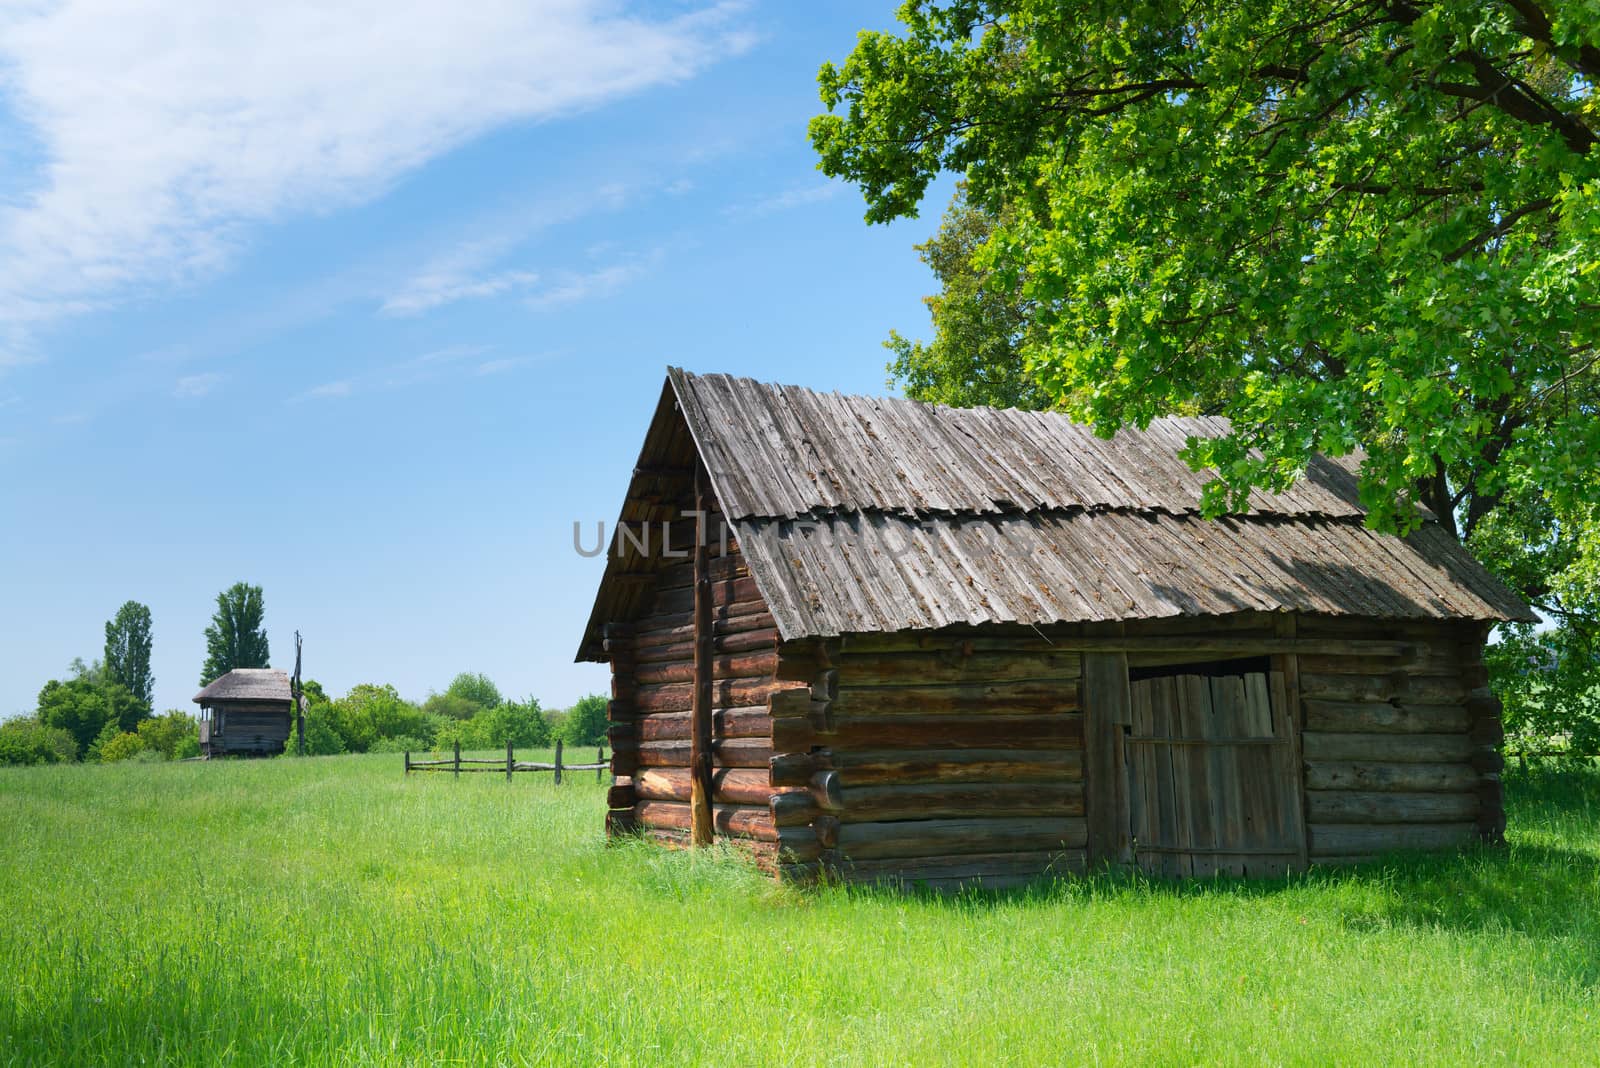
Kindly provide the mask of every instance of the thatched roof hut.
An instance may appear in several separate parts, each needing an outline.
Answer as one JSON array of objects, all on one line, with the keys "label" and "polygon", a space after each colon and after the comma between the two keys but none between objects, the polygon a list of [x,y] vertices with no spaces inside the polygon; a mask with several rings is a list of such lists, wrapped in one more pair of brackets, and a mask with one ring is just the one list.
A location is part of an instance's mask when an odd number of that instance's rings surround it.
[{"label": "thatched roof hut", "polygon": [[[695,830],[694,792],[711,796],[713,822],[795,876],[829,866],[847,876],[1002,881],[1093,862],[1136,863],[1156,873],[1260,872],[1499,835],[1498,706],[1486,689],[1480,654],[1489,625],[1532,614],[1430,517],[1405,539],[1366,529],[1352,459],[1310,458],[1305,479],[1285,493],[1256,493],[1247,512],[1210,522],[1197,513],[1204,480],[1177,457],[1188,438],[1224,432],[1221,419],[1164,419],[1106,441],[1058,414],[941,407],[671,371],[644,442],[578,658],[612,662],[618,785],[610,824],[673,840]],[[697,478],[710,546],[692,554]]]},{"label": "thatched roof hut", "polygon": [[271,755],[285,751],[293,720],[294,701],[289,678],[285,672],[265,668],[255,669],[236,668],[209,683],[192,700],[201,707],[201,750],[207,756],[234,754]]}]

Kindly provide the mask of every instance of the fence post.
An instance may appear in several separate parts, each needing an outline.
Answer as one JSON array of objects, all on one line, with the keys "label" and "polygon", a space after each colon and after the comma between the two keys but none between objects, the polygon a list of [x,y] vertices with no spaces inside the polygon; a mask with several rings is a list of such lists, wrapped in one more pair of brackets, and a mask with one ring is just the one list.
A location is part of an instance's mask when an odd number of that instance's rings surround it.
[{"label": "fence post", "polygon": [[562,757],[563,745],[562,741],[559,737],[556,741],[554,761],[554,784],[559,785],[562,780]]},{"label": "fence post", "polygon": [[605,760],[603,747],[597,749],[597,756],[596,761],[597,765],[596,772],[596,782],[600,784],[603,780],[604,766]]},{"label": "fence post", "polygon": [[509,737],[506,746],[506,776],[508,784],[512,781],[513,769],[513,742]]},{"label": "fence post", "polygon": [[459,778],[461,767],[460,743],[458,738],[454,743],[454,774],[456,778]]},{"label": "fence post", "polygon": [[405,751],[405,775],[408,776],[411,770],[411,764],[409,751]]}]

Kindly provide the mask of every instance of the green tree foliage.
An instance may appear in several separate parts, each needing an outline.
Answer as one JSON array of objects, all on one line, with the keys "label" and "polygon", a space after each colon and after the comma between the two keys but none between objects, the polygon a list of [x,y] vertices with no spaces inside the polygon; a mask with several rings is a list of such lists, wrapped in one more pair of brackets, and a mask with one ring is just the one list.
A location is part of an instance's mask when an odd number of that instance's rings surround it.
[{"label": "green tree foliage", "polygon": [[[335,712],[331,703],[325,701],[309,705],[306,713],[305,736],[305,756],[324,756],[341,754],[348,751],[344,739],[335,725]],[[296,746],[292,738],[285,752],[285,756],[296,756]]]},{"label": "green tree foliage", "polygon": [[136,731],[140,721],[149,714],[145,704],[122,684],[106,679],[103,669],[97,664],[86,667],[79,661],[74,664],[75,676],[65,681],[51,679],[40,691],[37,708],[37,719],[45,726],[64,730],[74,739],[77,757],[83,757],[100,734],[110,725],[115,733]]},{"label": "green tree foliage", "polygon": [[109,679],[120,683],[141,700],[148,711],[153,708],[153,677],[151,669],[152,625],[150,610],[147,606],[131,600],[122,605],[114,618],[105,625],[104,667]]},{"label": "green tree foliage", "polygon": [[78,745],[73,735],[66,730],[45,725],[37,717],[18,717],[0,722],[0,765],[29,765],[72,762],[78,758]]},{"label": "green tree foliage", "polygon": [[1485,657],[1497,693],[1501,695],[1508,753],[1523,759],[1587,761],[1600,753],[1600,648],[1577,628],[1563,627],[1539,631],[1525,624],[1506,628],[1499,641],[1488,649]]},{"label": "green tree foliage", "polygon": [[494,683],[485,674],[464,672],[457,675],[452,681],[446,691],[446,695],[468,701],[480,711],[495,707],[503,702],[502,695]]},{"label": "green tree foliage", "polygon": [[147,749],[160,754],[167,759],[181,759],[187,747],[186,741],[193,738],[195,751],[198,752],[198,723],[194,717],[180,710],[168,710],[164,715],[142,720],[137,727],[137,733]]},{"label": "green tree foliage", "polygon": [[460,721],[470,720],[481,711],[481,707],[475,702],[468,698],[446,692],[430,694],[423,704],[423,708],[429,715],[442,719]]},{"label": "green tree foliage", "polygon": [[1036,409],[1049,406],[1050,398],[1027,372],[1022,355],[1023,338],[1034,325],[1031,302],[1020,295],[1016,280],[1004,278],[987,265],[982,254],[997,223],[996,216],[967,201],[964,183],[957,191],[936,235],[915,248],[940,282],[941,292],[925,299],[935,327],[932,342],[911,341],[893,330],[885,345],[895,355],[888,367],[891,375],[913,399],[956,406],[986,406]]},{"label": "green tree foliage", "polygon": [[1308,455],[1365,449],[1361,492],[1377,526],[1406,529],[1418,500],[1467,534],[1512,498],[1538,498],[1549,520],[1533,541],[1576,539],[1579,558],[1557,584],[1600,586],[1600,418],[1600,314],[1600,104],[1591,88],[1600,68],[1600,20],[1579,0],[1417,3],[1254,0],[1228,5],[1058,3],[1041,0],[956,0],[903,6],[904,34],[863,33],[845,64],[821,69],[824,114],[810,128],[824,171],[860,184],[873,222],[914,214],[930,181],[944,169],[965,174],[968,199],[997,220],[978,262],[1004,280],[1030,308],[1019,347],[1029,374],[1051,400],[1107,432],[1206,400],[1234,421],[1231,436],[1190,445],[1188,459],[1218,473],[1204,500],[1211,513],[1241,505],[1250,486],[1282,487],[1301,474]]},{"label": "green tree foliage", "polygon": [[205,631],[207,653],[200,682],[203,687],[234,668],[264,668],[269,666],[269,642],[263,625],[264,603],[261,587],[239,582],[217,596],[217,608],[212,621]]},{"label": "green tree foliage", "polygon": [[567,711],[561,726],[563,739],[567,745],[603,745],[606,741],[608,702],[604,695],[592,694],[581,698]]},{"label": "green tree foliage", "polygon": [[[355,687],[344,697],[325,707],[329,710],[329,724],[342,740],[346,749],[353,752],[366,752],[378,739],[405,735],[426,737],[432,734],[430,717],[419,707],[401,698],[393,685],[362,684]],[[310,727],[308,718],[308,746]]]}]

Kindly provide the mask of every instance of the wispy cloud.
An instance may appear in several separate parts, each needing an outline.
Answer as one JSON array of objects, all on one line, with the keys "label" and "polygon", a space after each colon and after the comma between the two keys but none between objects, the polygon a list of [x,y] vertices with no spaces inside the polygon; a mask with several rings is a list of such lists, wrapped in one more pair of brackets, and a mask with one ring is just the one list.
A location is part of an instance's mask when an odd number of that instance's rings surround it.
[{"label": "wispy cloud", "polygon": [[796,187],[747,203],[728,206],[723,213],[734,219],[753,219],[831,200],[846,189],[843,183],[827,181]]},{"label": "wispy cloud", "polygon": [[[738,4],[718,3],[664,18],[624,13],[610,0],[477,0],[467,10],[451,0],[396,4],[383,0],[295,0],[241,7],[170,0],[64,0],[0,6],[0,89],[40,150],[32,172],[0,212],[0,367],[29,357],[28,338],[41,323],[106,305],[133,292],[185,282],[220,268],[261,221],[327,211],[375,195],[407,171],[499,125],[564,116],[649,87],[679,81],[750,43]],[[527,283],[513,271],[486,277],[436,280],[439,301],[507,292]]]},{"label": "wispy cloud", "polygon": [[646,256],[633,258],[597,269],[580,272],[565,272],[558,276],[551,285],[530,296],[526,303],[532,308],[546,308],[575,303],[612,295],[657,265],[663,257],[661,251],[657,250]]},{"label": "wispy cloud", "polygon": [[208,372],[180,377],[175,384],[174,395],[180,398],[197,398],[204,397],[223,381],[223,375],[215,372]]},{"label": "wispy cloud", "polygon": [[353,384],[350,380],[337,380],[322,384],[307,390],[294,399],[323,399],[338,398],[347,396],[352,392]]}]

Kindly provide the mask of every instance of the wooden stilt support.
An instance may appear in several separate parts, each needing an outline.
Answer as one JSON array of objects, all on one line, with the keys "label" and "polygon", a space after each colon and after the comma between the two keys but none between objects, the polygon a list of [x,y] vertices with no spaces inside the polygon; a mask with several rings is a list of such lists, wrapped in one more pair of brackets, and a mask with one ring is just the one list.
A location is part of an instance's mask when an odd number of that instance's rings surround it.
[{"label": "wooden stilt support", "polygon": [[697,461],[694,480],[696,524],[693,554],[694,609],[694,630],[693,689],[691,715],[691,845],[708,846],[713,841],[711,704],[712,698],[712,640],[711,619],[712,593],[709,580],[707,507],[709,503],[704,465]]}]

